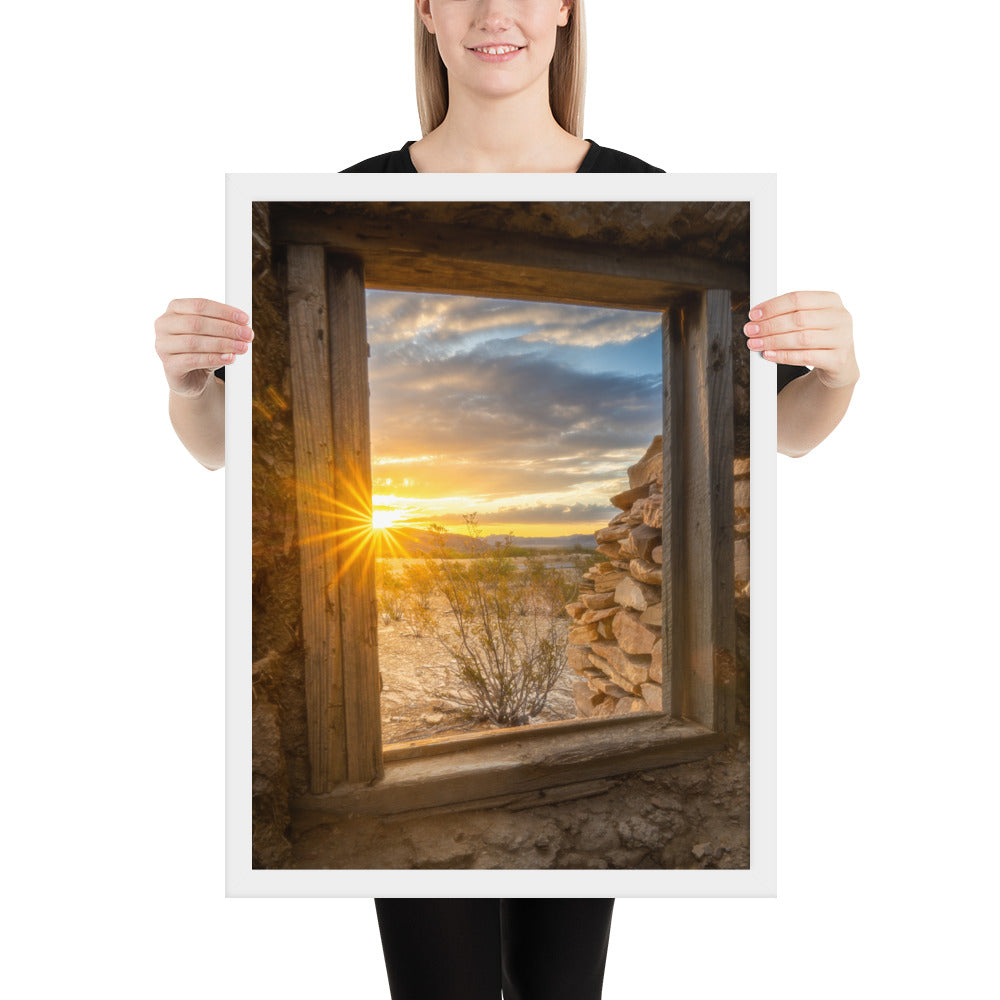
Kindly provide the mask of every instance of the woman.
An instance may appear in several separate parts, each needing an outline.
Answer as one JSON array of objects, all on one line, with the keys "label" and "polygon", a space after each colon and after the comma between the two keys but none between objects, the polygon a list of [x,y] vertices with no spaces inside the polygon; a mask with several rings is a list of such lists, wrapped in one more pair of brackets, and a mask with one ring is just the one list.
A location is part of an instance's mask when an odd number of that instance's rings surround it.
[{"label": "woman", "polygon": [[[584,31],[582,0],[416,0],[417,91],[423,138],[394,151],[347,168],[355,172],[662,172],[637,158],[583,139]],[[600,999],[614,901],[609,899],[379,899],[376,906],[393,1000],[433,997],[437,1000],[495,1000],[502,986],[506,1000],[565,996],[580,1000]],[[804,455],[831,432],[847,409],[859,373],[854,356],[851,319],[835,292],[794,292],[754,306],[745,329],[749,348],[784,366],[812,366],[812,370],[783,367],[779,377],[778,448],[787,455]],[[170,387],[170,416],[178,435],[195,457],[210,469],[224,463],[224,368],[246,351],[253,336],[244,311],[203,299],[179,299],[156,322],[156,344]]]}]

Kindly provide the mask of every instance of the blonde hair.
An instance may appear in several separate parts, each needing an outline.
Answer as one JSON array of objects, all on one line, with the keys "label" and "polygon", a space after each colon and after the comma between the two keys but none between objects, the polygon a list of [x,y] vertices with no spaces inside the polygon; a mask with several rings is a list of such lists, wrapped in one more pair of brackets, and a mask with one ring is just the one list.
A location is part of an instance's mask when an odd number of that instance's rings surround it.
[{"label": "blonde hair", "polygon": [[[556,44],[549,70],[549,100],[554,118],[563,129],[579,138],[583,138],[583,118],[586,62],[583,0],[574,0],[566,27],[557,28]],[[440,57],[435,38],[426,28],[414,5],[416,91],[419,117],[423,136],[442,124],[448,109],[448,92],[447,71]]]}]

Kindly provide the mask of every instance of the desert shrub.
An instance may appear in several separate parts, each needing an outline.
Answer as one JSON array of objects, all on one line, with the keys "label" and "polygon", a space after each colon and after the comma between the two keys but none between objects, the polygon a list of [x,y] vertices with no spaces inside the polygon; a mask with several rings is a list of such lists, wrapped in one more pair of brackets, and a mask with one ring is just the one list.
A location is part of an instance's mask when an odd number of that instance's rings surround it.
[{"label": "desert shrub", "polygon": [[525,591],[535,612],[557,617],[564,615],[566,605],[576,599],[579,588],[579,580],[568,580],[558,571],[546,565],[541,559],[529,560],[524,571]]},{"label": "desert shrub", "polygon": [[408,603],[412,609],[430,610],[431,600],[436,587],[434,574],[426,562],[413,561],[407,563],[403,571],[403,580],[407,594]]},{"label": "desert shrub", "polygon": [[400,620],[404,617],[407,605],[407,592],[405,580],[394,572],[388,565],[381,561],[377,564],[376,577],[376,597],[379,614],[385,624]]},{"label": "desert shrub", "polygon": [[[565,666],[566,652],[555,601],[556,573],[539,564],[520,571],[509,554],[509,544],[487,545],[480,534],[475,515],[466,517],[467,528],[474,541],[475,557],[463,560],[429,558],[425,564],[452,614],[442,617],[425,610],[422,614],[422,626],[440,642],[455,661],[459,693],[476,715],[504,726],[520,725],[540,712]],[[442,548],[445,531],[436,529]]]}]

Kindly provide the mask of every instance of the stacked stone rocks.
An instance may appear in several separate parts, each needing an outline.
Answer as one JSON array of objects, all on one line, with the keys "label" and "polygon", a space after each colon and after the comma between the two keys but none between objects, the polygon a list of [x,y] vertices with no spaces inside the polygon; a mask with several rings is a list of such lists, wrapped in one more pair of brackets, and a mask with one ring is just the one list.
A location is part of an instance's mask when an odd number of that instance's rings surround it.
[{"label": "stacked stone rocks", "polygon": [[598,552],[609,559],[586,571],[577,601],[565,608],[574,622],[569,634],[568,664],[580,677],[572,684],[579,716],[596,717],[662,709],[662,591],[661,586],[663,477],[661,436],[656,436],[643,458],[628,470],[629,489],[610,500],[621,512],[595,534]]}]

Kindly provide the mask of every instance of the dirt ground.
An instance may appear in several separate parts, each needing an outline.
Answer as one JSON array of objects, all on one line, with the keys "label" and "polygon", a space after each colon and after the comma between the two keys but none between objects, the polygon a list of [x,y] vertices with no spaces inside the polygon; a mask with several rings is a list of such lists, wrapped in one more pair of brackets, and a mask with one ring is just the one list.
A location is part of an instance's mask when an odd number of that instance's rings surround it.
[{"label": "dirt ground", "polygon": [[[420,630],[409,618],[387,621],[380,613],[378,636],[379,669],[381,676],[381,718],[384,745],[434,736],[498,728],[490,722],[470,720],[463,711],[455,663],[447,650],[436,637]],[[577,714],[572,691],[572,683],[576,676],[567,666],[549,695],[543,710],[531,722],[544,722],[575,718]],[[564,555],[546,558],[547,564],[559,568],[567,580],[580,580],[583,570],[567,565],[572,558]],[[442,597],[436,596],[431,603],[432,610],[443,617],[450,614]],[[400,571],[411,559],[383,560],[395,571]],[[564,636],[571,625],[567,616],[558,620]]]}]

